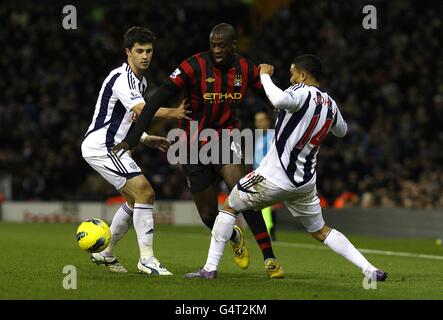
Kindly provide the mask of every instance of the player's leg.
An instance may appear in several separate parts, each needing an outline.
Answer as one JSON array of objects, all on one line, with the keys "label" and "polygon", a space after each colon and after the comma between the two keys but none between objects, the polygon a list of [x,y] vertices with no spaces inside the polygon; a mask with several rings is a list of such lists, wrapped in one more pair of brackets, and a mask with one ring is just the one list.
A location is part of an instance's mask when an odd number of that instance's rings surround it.
[{"label": "player's leg", "polygon": [[225,246],[227,242],[231,237],[234,230],[234,226],[237,218],[237,213],[233,209],[226,205],[222,210],[220,210],[216,218],[211,234],[211,240],[207,260],[203,268],[201,268],[195,272],[186,274],[184,278],[200,278],[213,279],[217,277],[217,269],[224,251]]},{"label": "player's leg", "polygon": [[[237,212],[242,212],[249,211],[253,212],[262,219],[260,212],[260,210],[282,200],[279,196],[279,189],[274,185],[270,183],[261,175],[254,172],[240,179],[237,185],[235,185],[229,196],[225,205],[225,210],[230,210],[231,208]],[[284,271],[280,264],[276,258],[271,257],[264,260],[266,274],[271,278],[276,279],[284,278]],[[256,182],[250,183],[252,178]]]},{"label": "player's leg", "polygon": [[153,249],[153,236],[154,232],[153,215],[153,206],[155,195],[153,188],[145,177],[141,174],[128,180],[124,187],[121,190],[122,194],[128,195],[134,199],[133,221],[136,232],[139,245],[141,259],[148,259],[154,256]]},{"label": "player's leg", "polygon": [[129,179],[121,190],[123,194],[127,194],[134,199],[133,221],[137,236],[137,240],[139,245],[140,254],[140,258],[137,266],[140,272],[155,275],[172,275],[169,271],[161,265],[159,261],[155,258],[153,248],[154,230],[153,207],[155,197],[155,193],[151,185],[144,175],[140,174]]},{"label": "player's leg", "polygon": [[365,276],[380,281],[384,281],[387,277],[387,273],[377,269],[360,253],[344,235],[338,231],[327,226],[323,219],[321,208],[318,197],[314,188],[312,191],[300,196],[298,199],[285,202],[285,204],[293,216],[297,217],[298,216],[308,232],[316,239],[322,242],[335,252],[345,258],[356,266],[361,269]]},{"label": "player's leg", "polygon": [[218,204],[216,182],[216,175],[211,165],[205,165],[198,163],[200,164],[182,164],[182,168],[185,176],[187,184],[197,208],[200,217],[202,221],[208,228],[212,230],[218,211]]},{"label": "player's leg", "polygon": [[[263,254],[264,260],[271,259],[275,259],[271,241],[265,222],[261,213],[251,210],[247,210],[242,213],[252,232]],[[244,166],[239,164],[229,164],[222,167],[219,172],[223,178],[229,190],[232,190],[244,175]],[[256,178],[252,177],[251,176],[251,180]]]},{"label": "player's leg", "polygon": [[[226,242],[229,240],[229,236],[234,227],[237,213],[253,209],[257,210],[273,204],[272,194],[268,194],[264,184],[260,184],[258,187],[264,191],[257,197],[258,191],[253,188],[246,190],[240,191],[236,185],[225,202],[223,210],[220,210],[212,230],[211,242],[207,260],[204,267],[193,273],[185,275],[186,278],[206,278],[211,279],[217,277],[217,269],[225,247]],[[278,264],[278,269],[268,274],[272,278],[282,278],[284,275],[283,269]]]},{"label": "player's leg", "polygon": [[[128,203],[133,206],[133,214],[132,218],[137,235],[141,256],[138,267],[140,271],[150,274],[170,274],[167,270],[163,268],[153,254],[153,215],[152,211],[154,198],[154,191],[149,183],[143,175],[141,170],[127,152],[120,157],[110,154],[100,157],[85,158],[86,161],[110,183],[125,196]],[[122,213],[118,215],[126,221],[116,222],[122,230],[126,229],[127,219]],[[152,268],[144,268],[146,264]]]},{"label": "player's leg", "polygon": [[276,240],[275,239],[274,232],[274,225],[273,212],[272,207],[267,207],[261,210],[262,214],[264,220],[269,234],[272,241]]},{"label": "player's leg", "polygon": [[217,189],[215,184],[211,184],[211,185],[200,191],[191,194],[195,203],[200,217],[202,221],[208,228],[212,230],[217,214],[218,210]]},{"label": "player's leg", "polygon": [[[184,164],[182,166],[188,186],[191,192],[199,214],[203,222],[209,229],[213,230],[219,210],[218,209],[217,188],[215,184],[217,179],[217,175],[212,165],[192,164]],[[238,226],[234,226],[234,230],[232,230],[229,239],[238,243],[240,248],[235,252],[239,253],[241,251],[234,259],[239,266],[244,269],[248,267],[249,263],[249,254],[244,246],[243,235],[240,228]]]},{"label": "player's leg", "polygon": [[[212,231],[218,212],[218,203],[216,181],[217,176],[212,166],[208,165],[197,164],[193,165],[189,164],[190,165],[181,165],[186,176],[186,180],[201,219],[204,224]],[[231,239],[235,239],[238,238],[237,232],[233,232]]]},{"label": "player's leg", "polygon": [[[132,220],[132,211],[134,200],[127,195],[123,194],[127,202],[121,207],[117,211],[114,216],[110,227],[111,231],[111,238],[110,245],[103,251],[99,253],[93,253],[91,256],[91,260],[98,265],[105,265],[111,272],[128,272],[119,262],[114,254],[114,250],[117,243],[128,230]],[[111,184],[118,190],[126,183],[127,175],[138,174],[136,170],[123,171],[121,167],[116,165],[115,161],[108,155],[103,156],[87,157],[84,160],[107,181]],[[126,161],[134,162],[128,155]]]},{"label": "player's leg", "polygon": [[111,238],[110,243],[107,248],[100,253],[101,255],[106,257],[115,256],[114,252],[117,244],[120,239],[126,234],[130,227],[133,219],[134,199],[127,194],[121,191],[122,196],[124,197],[126,201],[116,212],[113,217],[111,225],[110,224]]},{"label": "player's leg", "polygon": [[[323,220],[321,214],[316,217],[301,217],[303,223],[309,232],[314,238],[328,246],[330,249],[339,254],[362,270],[362,273],[368,278],[373,280],[382,281],[386,280],[388,274],[385,272],[374,267],[348,239],[348,238],[339,231],[331,228],[322,222]],[[322,223],[323,225],[319,230],[318,228]]]},{"label": "player's leg", "polygon": [[108,267],[111,272],[120,272],[124,273],[128,271],[119,263],[116,257],[115,252],[115,248],[118,242],[128,231],[132,221],[133,211],[133,202],[127,200],[115,213],[110,226],[111,235],[111,239],[109,244],[107,248],[99,253],[93,253],[91,256],[91,260],[98,265],[102,264]]}]

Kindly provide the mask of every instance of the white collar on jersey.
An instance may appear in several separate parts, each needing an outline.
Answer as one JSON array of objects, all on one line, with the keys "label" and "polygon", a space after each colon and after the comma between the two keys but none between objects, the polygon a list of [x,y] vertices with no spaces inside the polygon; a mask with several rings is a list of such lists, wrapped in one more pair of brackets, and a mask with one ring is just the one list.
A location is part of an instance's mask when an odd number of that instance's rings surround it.
[{"label": "white collar on jersey", "polygon": [[137,77],[137,76],[133,71],[130,65],[128,64],[130,63],[124,62],[122,66],[135,77],[138,81],[142,82],[144,77],[143,75],[141,78]]}]

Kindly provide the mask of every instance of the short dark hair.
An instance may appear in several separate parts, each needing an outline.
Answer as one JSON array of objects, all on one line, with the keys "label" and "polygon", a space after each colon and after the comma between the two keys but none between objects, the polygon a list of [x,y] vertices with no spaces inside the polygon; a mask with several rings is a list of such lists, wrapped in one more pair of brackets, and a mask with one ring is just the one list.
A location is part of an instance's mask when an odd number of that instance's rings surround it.
[{"label": "short dark hair", "polygon": [[317,56],[312,54],[306,54],[298,56],[294,59],[292,63],[297,69],[306,71],[317,80],[320,80],[322,75],[322,63],[321,59]]},{"label": "short dark hair", "polygon": [[235,29],[231,24],[225,23],[220,23],[213,27],[212,31],[211,29],[211,34],[220,34],[225,36],[228,40],[233,41],[238,39],[237,33]]},{"label": "short dark hair", "polygon": [[155,36],[153,32],[147,28],[135,26],[133,27],[132,27],[125,33],[124,38],[124,44],[125,48],[132,49],[132,48],[136,42],[143,44],[150,43],[154,43],[155,39]]}]

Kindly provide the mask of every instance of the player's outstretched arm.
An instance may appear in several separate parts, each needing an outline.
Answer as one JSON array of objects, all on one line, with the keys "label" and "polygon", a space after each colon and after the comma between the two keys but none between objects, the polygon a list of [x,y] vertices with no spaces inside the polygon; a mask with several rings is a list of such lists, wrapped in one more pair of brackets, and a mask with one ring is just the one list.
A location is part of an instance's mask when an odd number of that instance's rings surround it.
[{"label": "player's outstretched arm", "polygon": [[193,120],[189,117],[192,115],[192,111],[189,103],[185,98],[180,105],[176,108],[167,108],[165,107],[159,108],[159,110],[155,113],[154,118],[172,119],[177,120]]},{"label": "player's outstretched arm", "polygon": [[141,142],[150,148],[154,149],[158,149],[163,152],[167,151],[171,144],[171,143],[167,138],[153,135],[149,135],[145,133],[144,132],[140,140]]},{"label": "player's outstretched arm", "polygon": [[274,67],[270,65],[264,64],[259,65],[260,74],[260,78],[264,88],[266,94],[268,98],[274,107],[278,109],[287,109],[293,112],[297,111],[301,106],[304,100],[302,97],[293,92],[284,91],[275,85],[272,80],[271,77],[274,71]]},{"label": "player's outstretched arm", "polygon": [[[158,110],[160,105],[166,105],[169,100],[174,96],[175,92],[163,84],[149,100],[146,106],[142,110],[134,127],[130,130],[128,134],[123,141],[113,147],[112,152],[115,154],[120,155],[126,151],[131,149],[136,146],[141,137],[143,133],[149,126],[155,114]],[[122,153],[118,153],[122,151]]]},{"label": "player's outstretched arm", "polygon": [[332,128],[331,129],[332,134],[335,136],[340,138],[345,136],[347,132],[348,126],[347,128],[347,124],[342,116],[340,111],[337,106],[337,113],[336,113]]}]

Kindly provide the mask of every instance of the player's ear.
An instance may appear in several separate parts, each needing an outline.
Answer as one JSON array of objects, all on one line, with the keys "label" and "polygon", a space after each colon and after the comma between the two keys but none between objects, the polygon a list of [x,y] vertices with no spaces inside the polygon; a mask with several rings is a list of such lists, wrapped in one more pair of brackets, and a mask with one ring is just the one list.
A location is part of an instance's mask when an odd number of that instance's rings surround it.
[{"label": "player's ear", "polygon": [[236,50],[238,42],[237,40],[233,40],[232,43],[232,47],[233,45],[234,50]]},{"label": "player's ear", "polygon": [[131,52],[132,51],[128,48],[125,48],[125,51],[128,57],[130,56]]}]

